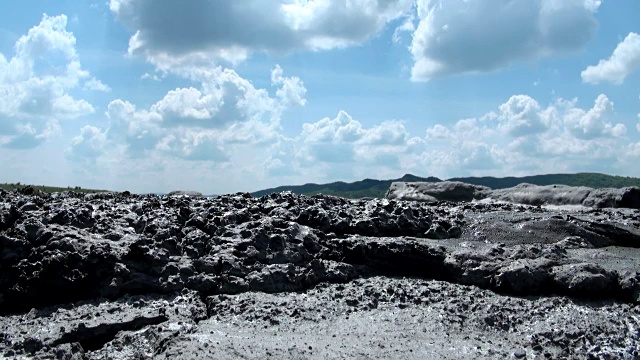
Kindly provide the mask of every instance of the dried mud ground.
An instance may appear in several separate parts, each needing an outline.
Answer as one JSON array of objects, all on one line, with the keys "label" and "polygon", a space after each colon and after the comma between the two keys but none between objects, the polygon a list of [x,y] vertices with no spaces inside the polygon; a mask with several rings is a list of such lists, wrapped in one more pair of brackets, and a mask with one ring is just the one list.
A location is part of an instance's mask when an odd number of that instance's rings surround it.
[{"label": "dried mud ground", "polygon": [[193,359],[197,358],[246,359],[404,358],[409,359],[583,358],[636,359],[640,351],[640,211],[632,209],[596,209],[577,207],[539,207],[503,204],[441,202],[434,204],[387,200],[348,200],[326,196],[306,197],[285,193],[256,198],[243,193],[210,199],[148,196],[115,193],[95,195],[0,192],[0,357],[59,359]]}]

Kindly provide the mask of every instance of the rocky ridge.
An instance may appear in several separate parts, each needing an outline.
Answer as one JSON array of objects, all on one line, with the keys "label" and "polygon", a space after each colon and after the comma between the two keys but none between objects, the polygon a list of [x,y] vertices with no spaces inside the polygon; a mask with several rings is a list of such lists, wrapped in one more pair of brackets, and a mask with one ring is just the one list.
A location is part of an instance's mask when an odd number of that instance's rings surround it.
[{"label": "rocky ridge", "polygon": [[487,200],[529,205],[574,205],[598,208],[631,208],[640,209],[640,188],[636,187],[612,188],[595,189],[587,187],[576,187],[564,185],[546,185],[542,186],[523,183],[511,188],[493,190],[489,187],[454,181],[445,181],[441,182],[393,182],[386,194],[387,199],[405,200],[429,202],[444,201],[461,201],[468,202],[476,200]]},{"label": "rocky ridge", "polygon": [[[425,325],[427,330],[451,333],[465,357],[491,358],[497,356],[583,356],[587,353],[634,358],[640,350],[637,317],[640,294],[640,211],[632,209],[545,209],[532,205],[402,201],[385,199],[353,200],[324,196],[307,197],[284,193],[255,198],[243,193],[212,198],[140,195],[126,193],[80,194],[69,192],[50,195],[1,191],[0,202],[0,355],[63,358],[134,358],[207,356],[260,357],[270,351],[274,357],[347,357],[351,350],[333,348],[330,341],[310,339],[311,329],[336,323],[374,333],[403,328],[392,319],[423,318],[440,308],[442,323]],[[419,358],[427,354],[456,358],[455,353],[447,352],[444,337],[429,337],[435,346],[426,349],[419,333],[405,347],[393,352],[369,346],[360,350],[370,356]],[[254,333],[241,343],[219,334],[248,333]],[[570,324],[561,335],[540,324]],[[454,325],[463,318],[478,321],[470,329]],[[345,345],[355,341],[345,331],[335,328]],[[409,341],[398,339],[380,342],[385,348]],[[484,308],[498,305],[513,309],[512,314]],[[379,330],[370,329],[366,316],[376,317]],[[574,314],[591,311],[590,319],[576,320]],[[558,298],[563,310],[546,311]],[[598,330],[596,321],[619,320]],[[309,344],[291,353],[285,346]],[[490,346],[504,335],[504,346]],[[588,301],[598,305],[586,306],[572,301]],[[232,352],[245,346],[247,353]],[[238,324],[238,316],[249,322]],[[516,341],[524,336],[529,342]]]}]

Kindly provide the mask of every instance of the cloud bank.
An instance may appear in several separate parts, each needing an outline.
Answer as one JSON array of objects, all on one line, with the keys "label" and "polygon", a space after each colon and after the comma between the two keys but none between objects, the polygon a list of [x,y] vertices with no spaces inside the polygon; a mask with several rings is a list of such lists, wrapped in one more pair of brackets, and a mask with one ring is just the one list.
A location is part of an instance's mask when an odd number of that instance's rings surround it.
[{"label": "cloud bank", "polygon": [[259,89],[232,70],[219,67],[207,71],[198,87],[178,88],[171,90],[147,109],[139,109],[127,100],[117,99],[110,102],[105,113],[109,126],[105,128],[85,127],[67,150],[67,158],[71,160],[84,160],[106,156],[134,159],[152,156],[165,156],[184,160],[223,163],[229,161],[231,150],[235,145],[249,144],[256,145],[272,142],[279,136],[276,132],[282,112],[293,106],[303,106],[307,100],[303,97],[307,90],[298,77],[286,77],[282,68],[276,65],[272,73],[276,97],[271,97],[266,89]]},{"label": "cloud bank", "polygon": [[67,19],[66,15],[50,16],[44,14],[39,24],[29,29],[28,33],[20,37],[14,45],[15,54],[8,59],[0,53],[0,146],[10,148],[25,149],[34,148],[60,132],[60,120],[71,120],[93,113],[96,109],[88,102],[70,95],[70,91],[80,88],[80,84],[84,81],[84,86],[94,90],[106,91],[108,87],[99,80],[91,77],[89,72],[83,69],[76,51],[76,40],[72,33],[66,31]]},{"label": "cloud bank", "polygon": [[253,53],[259,52],[272,53],[288,53],[294,51],[316,51],[340,48],[362,43],[382,30],[387,23],[400,17],[411,8],[412,0],[368,0],[346,1],[338,0],[316,1],[280,1],[266,0],[242,1],[197,0],[186,2],[161,0],[110,0],[110,9],[115,16],[135,32],[129,42],[129,54],[142,56],[162,70],[183,65],[210,64],[211,60],[235,63],[245,60]]}]

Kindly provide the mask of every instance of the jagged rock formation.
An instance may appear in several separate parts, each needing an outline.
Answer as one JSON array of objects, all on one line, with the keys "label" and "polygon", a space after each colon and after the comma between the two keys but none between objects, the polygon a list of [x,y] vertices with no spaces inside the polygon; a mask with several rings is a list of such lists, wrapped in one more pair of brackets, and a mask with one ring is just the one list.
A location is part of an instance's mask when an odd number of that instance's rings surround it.
[{"label": "jagged rock formation", "polygon": [[[515,356],[583,357],[587,355],[633,358],[640,350],[638,317],[640,297],[640,211],[627,209],[550,210],[526,205],[383,200],[352,200],[323,196],[306,197],[285,193],[254,198],[247,194],[226,195],[214,199],[109,193],[85,195],[70,193],[50,194],[0,193],[0,355],[69,358],[166,358],[300,357],[335,358],[355,356],[421,358],[489,358]],[[457,201],[470,195],[454,185]],[[354,350],[353,345],[365,337],[368,345]],[[598,306],[581,305],[585,299]],[[389,331],[397,337],[383,339]]]},{"label": "jagged rock formation", "polygon": [[634,187],[599,189],[584,187],[575,187],[563,185],[551,185],[541,186],[529,184],[520,184],[512,188],[493,190],[487,187],[452,181],[434,183],[424,182],[394,182],[386,194],[387,199],[422,201],[432,203],[438,201],[451,201],[466,202],[485,199],[512,203],[538,206],[543,205],[578,205],[597,208],[631,208],[640,209],[640,188]]}]

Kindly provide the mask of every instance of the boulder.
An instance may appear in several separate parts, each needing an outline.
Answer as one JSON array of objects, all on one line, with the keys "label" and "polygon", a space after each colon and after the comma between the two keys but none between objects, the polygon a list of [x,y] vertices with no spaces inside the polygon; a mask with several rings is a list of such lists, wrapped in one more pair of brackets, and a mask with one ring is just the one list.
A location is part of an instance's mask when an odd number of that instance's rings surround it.
[{"label": "boulder", "polygon": [[613,290],[616,284],[617,276],[612,273],[595,264],[583,263],[578,264],[570,264],[553,267],[550,272],[550,276],[560,291],[568,293],[572,295],[584,295],[597,296]]},{"label": "boulder", "polygon": [[482,186],[453,181],[445,181],[441,182],[393,182],[386,194],[386,198],[391,199],[430,202],[443,201],[466,202],[482,199],[488,196],[491,192],[490,188]]},{"label": "boulder", "polygon": [[640,188],[636,187],[628,187],[619,189],[614,188],[596,189],[592,190],[588,197],[583,201],[583,205],[598,208],[617,208],[621,207],[630,208],[640,208]]}]

